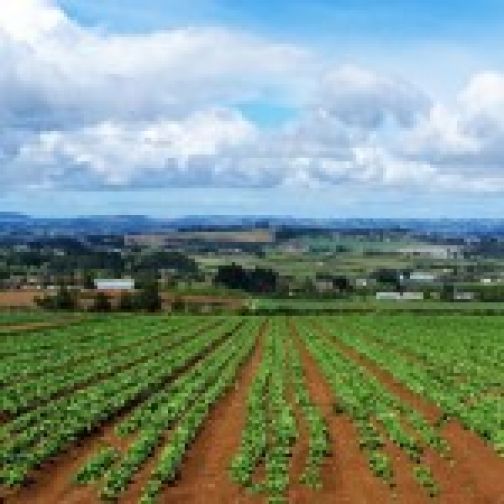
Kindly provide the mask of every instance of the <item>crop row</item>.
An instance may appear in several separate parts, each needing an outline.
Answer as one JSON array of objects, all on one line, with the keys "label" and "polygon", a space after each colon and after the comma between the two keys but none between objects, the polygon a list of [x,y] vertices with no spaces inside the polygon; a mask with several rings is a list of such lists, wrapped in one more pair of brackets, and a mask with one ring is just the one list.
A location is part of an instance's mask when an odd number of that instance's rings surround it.
[{"label": "crop row", "polygon": [[366,452],[371,471],[394,487],[395,481],[393,465],[386,449],[387,442],[393,442],[404,452],[414,465],[413,474],[432,496],[438,493],[438,488],[429,468],[423,460],[424,449],[427,445],[439,451],[443,456],[447,455],[447,445],[435,428],[428,423],[421,415],[392,394],[376,379],[356,363],[346,357],[320,333],[312,329],[309,322],[304,321],[298,324],[300,334],[308,349],[321,368],[334,392],[336,400],[335,413],[347,413],[353,419],[359,434],[359,446]]},{"label": "crop row", "polygon": [[[169,333],[178,328],[191,327],[191,323],[180,318],[175,318],[171,320],[151,320],[147,321],[133,319],[126,325],[116,320],[109,321],[98,324],[93,322],[85,323],[73,328],[73,332],[68,334],[68,328],[62,329],[59,335],[59,342],[56,346],[41,350],[37,349],[31,352],[24,352],[14,355],[4,356],[0,364],[0,384],[7,385],[50,373],[58,372],[62,369],[78,364],[83,361],[102,356],[133,345],[138,341],[165,333]],[[38,336],[41,341],[51,337],[42,331]]]},{"label": "crop row", "polygon": [[[173,332],[160,327],[148,333],[144,333],[143,337],[133,339],[116,337],[116,340],[124,342],[124,338],[129,342],[125,348],[117,342],[108,346],[106,352],[98,351],[93,358],[62,369],[57,373],[49,372],[43,375],[5,387],[0,390],[0,411],[16,415],[45,402],[56,396],[93,382],[104,378],[145,360],[162,351],[166,351],[184,341],[198,326],[193,327],[189,326],[184,330],[178,330],[174,327]],[[210,326],[207,321],[206,326]]]},{"label": "crop row", "polygon": [[213,377],[209,382],[209,386],[195,400],[191,400],[191,406],[187,409],[163,448],[155,466],[143,490],[140,504],[155,504],[162,489],[165,484],[173,482],[177,477],[181,468],[184,456],[217,400],[234,385],[240,367],[251,353],[256,343],[257,335],[257,322],[242,331],[234,341],[236,350],[226,363]]},{"label": "crop row", "polygon": [[51,402],[20,416],[2,427],[1,432],[2,451],[0,455],[1,467],[0,477],[3,482],[10,485],[22,483],[30,471],[95,429],[129,406],[148,397],[186,368],[196,362],[218,343],[228,338],[240,322],[231,318],[222,325],[191,337],[186,341],[167,352],[154,355],[146,362],[139,363],[116,375],[101,382],[79,390],[71,395]]},{"label": "crop row", "polygon": [[[295,444],[299,441],[299,436],[295,408],[299,408],[299,416],[306,425],[308,433],[308,452],[301,478],[301,482],[313,488],[321,488],[320,467],[324,459],[329,453],[329,441],[326,423],[320,411],[314,404],[307,389],[303,368],[298,350],[292,339],[284,318],[270,321],[269,330],[266,336],[262,362],[249,391],[247,403],[247,421],[242,433],[241,445],[230,463],[231,478],[238,484],[253,491],[265,494],[271,502],[285,502],[285,497],[291,478],[290,464]],[[264,478],[259,480],[257,469],[264,466]]]},{"label": "crop row", "polygon": [[[336,320],[326,321],[326,325],[335,337],[367,357],[389,372],[412,391],[427,398],[437,405],[443,412],[442,422],[454,416],[467,428],[472,430],[483,438],[499,453],[504,454],[504,400],[502,393],[504,374],[497,368],[501,363],[490,366],[487,360],[495,358],[480,354],[480,349],[476,349],[479,339],[473,338],[474,345],[469,345],[456,337],[444,333],[441,339],[438,333],[428,336],[424,333],[416,338],[418,328],[407,328],[399,334],[391,331],[389,326],[371,323],[367,320],[350,323],[338,324]],[[407,352],[407,356],[390,346],[392,345]],[[496,343],[493,348],[500,348]]]},{"label": "crop row", "polygon": [[106,500],[115,500],[125,490],[135,474],[153,454],[157,446],[163,442],[167,429],[172,428],[195,403],[200,401],[202,397],[232,362],[236,360],[241,361],[243,354],[242,344],[250,340],[255,331],[251,324],[245,324],[222,346],[200,361],[197,365],[175,382],[168,387],[169,391],[164,402],[154,402],[149,399],[148,404],[139,408],[144,415],[138,418],[138,410],[133,413],[133,418],[138,421],[138,435],[118,462],[105,475],[100,495]]}]

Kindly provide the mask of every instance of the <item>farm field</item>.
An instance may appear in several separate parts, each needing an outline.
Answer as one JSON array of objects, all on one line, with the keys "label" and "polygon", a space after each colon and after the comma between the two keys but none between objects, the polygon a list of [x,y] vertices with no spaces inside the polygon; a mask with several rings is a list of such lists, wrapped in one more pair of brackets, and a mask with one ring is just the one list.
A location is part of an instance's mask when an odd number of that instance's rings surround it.
[{"label": "farm field", "polygon": [[396,312],[438,314],[471,314],[475,315],[494,314],[504,315],[504,302],[480,302],[476,301],[466,302],[457,302],[425,300],[419,301],[394,301],[369,299],[365,300],[354,299],[344,300],[333,299],[273,298],[260,297],[249,300],[249,306],[256,310],[286,310],[294,312],[323,311],[335,313],[363,313],[382,312],[391,313]]},{"label": "farm field", "polygon": [[0,335],[0,503],[142,503],[390,503],[504,504],[504,316],[453,315],[373,314],[362,315],[269,317],[213,316],[112,316]]},{"label": "farm field", "polygon": [[5,311],[0,311],[0,334],[10,333],[20,331],[24,331],[47,327],[63,326],[73,322],[77,322],[85,316],[84,314],[74,313],[61,314],[46,312],[31,310],[9,310]]}]

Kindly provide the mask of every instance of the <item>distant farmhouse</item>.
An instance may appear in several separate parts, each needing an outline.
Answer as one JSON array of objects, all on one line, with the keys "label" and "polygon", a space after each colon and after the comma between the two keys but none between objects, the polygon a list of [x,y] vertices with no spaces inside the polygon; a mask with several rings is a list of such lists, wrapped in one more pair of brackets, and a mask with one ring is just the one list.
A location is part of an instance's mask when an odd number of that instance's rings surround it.
[{"label": "distant farmhouse", "polygon": [[95,279],[94,282],[95,288],[100,291],[131,291],[135,289],[135,283],[133,279]]},{"label": "distant farmhouse", "polygon": [[393,291],[389,292],[377,292],[375,296],[376,300],[383,301],[420,301],[424,299],[424,294],[421,292],[398,292]]},{"label": "distant farmhouse", "polygon": [[422,258],[439,259],[441,260],[461,258],[463,254],[463,249],[461,246],[453,245],[424,245],[420,244],[418,245],[404,247],[397,250],[398,253],[412,258],[417,257]]},{"label": "distant farmhouse", "polygon": [[410,282],[425,283],[433,282],[437,280],[438,276],[437,274],[431,272],[419,271],[414,271],[409,274],[409,278],[408,279]]}]

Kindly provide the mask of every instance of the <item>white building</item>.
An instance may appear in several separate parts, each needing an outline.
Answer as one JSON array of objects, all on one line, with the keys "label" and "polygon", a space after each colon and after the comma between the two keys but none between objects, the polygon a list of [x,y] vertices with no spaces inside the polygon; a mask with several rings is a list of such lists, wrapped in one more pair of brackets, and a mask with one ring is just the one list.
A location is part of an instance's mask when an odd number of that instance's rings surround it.
[{"label": "white building", "polygon": [[437,279],[437,275],[433,273],[429,272],[419,271],[415,271],[409,274],[409,280],[413,282],[423,283],[427,283],[435,281]]},{"label": "white building", "polygon": [[135,289],[135,283],[133,279],[95,279],[94,282],[95,288],[100,291],[130,291]]},{"label": "white building", "polygon": [[420,301],[424,299],[424,294],[421,292],[397,292],[391,291],[393,292],[376,292],[376,299],[379,300],[404,301]]},{"label": "white building", "polygon": [[454,293],[454,300],[459,301],[473,301],[475,298],[475,292],[459,291]]},{"label": "white building", "polygon": [[399,292],[376,292],[376,296],[375,296],[377,300],[400,300],[401,298],[401,293]]}]

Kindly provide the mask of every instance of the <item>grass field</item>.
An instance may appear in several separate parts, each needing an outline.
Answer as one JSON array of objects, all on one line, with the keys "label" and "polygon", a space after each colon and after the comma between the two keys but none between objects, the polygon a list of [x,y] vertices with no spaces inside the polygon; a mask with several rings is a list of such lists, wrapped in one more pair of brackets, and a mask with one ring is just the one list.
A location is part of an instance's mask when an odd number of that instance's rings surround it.
[{"label": "grass field", "polygon": [[64,326],[0,335],[0,499],[7,503],[197,503],[315,502],[320,503],[405,503],[498,503],[504,494],[504,317],[398,314],[393,317],[381,314],[355,315],[339,316],[269,317],[211,316],[107,316]]}]

